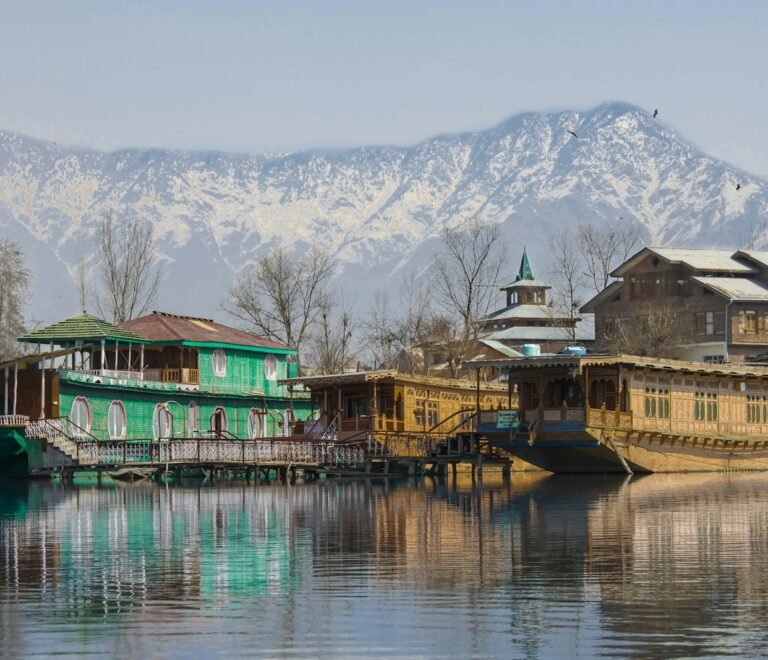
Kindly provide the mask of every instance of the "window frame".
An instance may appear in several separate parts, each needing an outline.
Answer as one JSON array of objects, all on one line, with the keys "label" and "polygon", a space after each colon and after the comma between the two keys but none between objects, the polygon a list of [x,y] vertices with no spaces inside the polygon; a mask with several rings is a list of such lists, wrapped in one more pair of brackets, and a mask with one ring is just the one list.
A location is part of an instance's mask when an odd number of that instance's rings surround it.
[{"label": "window frame", "polygon": [[[107,432],[110,440],[122,440],[127,438],[127,412],[125,406],[121,400],[113,400],[110,404],[107,413]],[[122,417],[121,422],[122,429],[120,434],[113,432],[113,412],[119,411]]]},{"label": "window frame", "polygon": [[[92,414],[90,404],[86,396],[75,396],[70,407],[70,411],[68,418],[70,422],[81,429],[86,433],[90,433],[92,421]],[[83,421],[79,419],[80,407],[82,405],[85,412],[85,426],[79,422]],[[77,406],[78,408],[78,419],[76,422],[73,418],[73,413]]]},{"label": "window frame", "polygon": [[277,357],[273,354],[267,354],[264,359],[264,372],[265,378],[269,381],[273,381],[277,380],[278,376],[278,362]]},{"label": "window frame", "polygon": [[225,377],[227,369],[227,359],[226,352],[220,348],[213,349],[211,360],[212,372],[215,377]]}]

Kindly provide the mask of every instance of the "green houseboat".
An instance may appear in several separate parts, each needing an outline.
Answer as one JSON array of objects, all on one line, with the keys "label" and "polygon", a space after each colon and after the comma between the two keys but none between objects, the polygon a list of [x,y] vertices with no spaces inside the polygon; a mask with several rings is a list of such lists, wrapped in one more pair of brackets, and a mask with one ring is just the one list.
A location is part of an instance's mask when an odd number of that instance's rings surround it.
[{"label": "green houseboat", "polygon": [[295,351],[285,345],[207,319],[156,312],[116,326],[85,313],[19,337],[20,343],[40,345],[37,353],[0,364],[0,394],[3,406],[0,418],[0,474],[25,474],[31,469],[54,467],[57,460],[66,460],[61,451],[49,452],[47,443],[29,440],[45,434],[30,432],[30,427],[54,424],[59,433],[74,441],[86,439],[91,442],[190,439],[252,440],[290,435],[297,420],[307,419],[311,414],[308,395],[278,383],[296,375]]}]

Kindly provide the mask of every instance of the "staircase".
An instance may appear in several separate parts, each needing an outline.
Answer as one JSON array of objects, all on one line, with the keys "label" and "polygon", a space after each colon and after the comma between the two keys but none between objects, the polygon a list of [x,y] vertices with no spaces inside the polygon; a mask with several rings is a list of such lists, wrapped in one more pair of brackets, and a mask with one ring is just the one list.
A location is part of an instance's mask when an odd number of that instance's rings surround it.
[{"label": "staircase", "polygon": [[74,462],[79,462],[80,454],[80,444],[97,442],[96,438],[80,427],[74,424],[66,416],[61,418],[41,419],[30,421],[25,428],[25,434],[27,438],[34,438],[45,439],[49,444]]}]

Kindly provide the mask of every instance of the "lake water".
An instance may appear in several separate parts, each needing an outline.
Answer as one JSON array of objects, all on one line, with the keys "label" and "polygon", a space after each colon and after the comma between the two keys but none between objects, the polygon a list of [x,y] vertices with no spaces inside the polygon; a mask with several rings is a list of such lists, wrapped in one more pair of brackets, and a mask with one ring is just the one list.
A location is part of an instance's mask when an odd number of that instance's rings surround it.
[{"label": "lake water", "polygon": [[445,481],[330,481],[300,485],[253,485],[246,482],[118,485],[31,483],[0,485],[0,653],[6,656],[64,653],[151,657],[204,655],[464,657],[719,656],[768,654],[768,475],[653,475],[631,479],[513,474],[509,481],[493,475],[476,484],[468,477]]}]

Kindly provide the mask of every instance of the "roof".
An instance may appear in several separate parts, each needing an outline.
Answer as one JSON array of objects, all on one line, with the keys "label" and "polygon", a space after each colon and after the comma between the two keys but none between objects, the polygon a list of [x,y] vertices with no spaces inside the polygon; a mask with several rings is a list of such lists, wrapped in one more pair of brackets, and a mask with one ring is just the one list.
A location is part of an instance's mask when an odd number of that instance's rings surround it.
[{"label": "roof", "polygon": [[526,279],[524,280],[517,280],[513,283],[502,286],[499,290],[508,290],[522,288],[540,288],[551,289],[552,287],[547,283],[539,280],[531,279]]},{"label": "roof", "polygon": [[516,281],[527,280],[535,281],[535,278],[528,258],[526,249],[524,248],[521,261]]},{"label": "roof", "polygon": [[493,312],[487,316],[482,320],[487,321],[506,319],[519,319],[523,318],[530,319],[555,320],[556,318],[553,314],[553,310],[545,305],[525,304],[515,304]]},{"label": "roof", "polygon": [[285,351],[290,350],[287,345],[241,330],[221,324],[209,319],[171,314],[155,311],[153,313],[122,323],[121,327],[129,331],[139,333],[154,342],[231,345],[247,348],[272,349]]},{"label": "roof", "polygon": [[733,253],[729,250],[716,250],[685,248],[651,247],[644,247],[638,252],[618,267],[610,274],[614,277],[621,277],[643,259],[651,254],[671,264],[682,264],[696,271],[707,273],[722,272],[722,273],[753,274],[757,272],[756,268],[735,257],[739,254]]},{"label": "roof", "polygon": [[[403,382],[440,387],[450,387],[462,389],[473,389],[477,386],[473,379],[456,379],[401,373],[396,370],[379,370],[315,376],[304,376],[279,380],[278,384],[282,385],[301,384],[310,388],[321,388],[325,386],[356,384],[362,384],[376,381]],[[499,386],[483,382],[480,389],[489,389],[498,390]]]},{"label": "roof", "polygon": [[701,284],[706,288],[733,301],[756,302],[768,302],[768,284],[755,280],[747,278],[723,277],[692,277],[692,279]]},{"label": "roof", "polygon": [[[522,353],[519,352],[503,343],[496,340],[488,339],[480,339],[479,342],[508,357],[522,357]],[[475,357],[479,360],[479,355]]]},{"label": "roof", "polygon": [[546,326],[516,326],[491,332],[483,336],[483,339],[501,341],[507,343],[514,342],[523,343],[543,341],[571,342],[576,341],[594,341],[594,331],[590,329],[575,327],[575,340],[570,328]]},{"label": "roof", "polygon": [[77,342],[109,340],[130,343],[147,343],[147,339],[134,332],[132,328],[116,326],[104,320],[84,312],[83,314],[64,320],[34,331],[18,338],[18,341],[26,343],[52,343],[58,345]]},{"label": "roof", "polygon": [[751,261],[762,267],[768,267],[768,251],[743,250],[739,250],[735,256]]},{"label": "roof", "polygon": [[644,357],[629,355],[594,355],[582,356],[549,355],[536,357],[515,358],[504,360],[489,360],[480,365],[472,363],[472,367],[485,366],[515,370],[520,369],[555,368],[578,368],[579,372],[583,367],[596,366],[609,366],[613,365],[642,368],[672,373],[684,373],[708,375],[726,375],[750,377],[768,377],[768,367],[741,363],[711,364],[681,360]]},{"label": "roof", "polygon": [[609,283],[607,287],[601,291],[579,308],[579,312],[584,313],[594,313],[596,306],[610,300],[620,292],[623,282],[618,280]]}]

